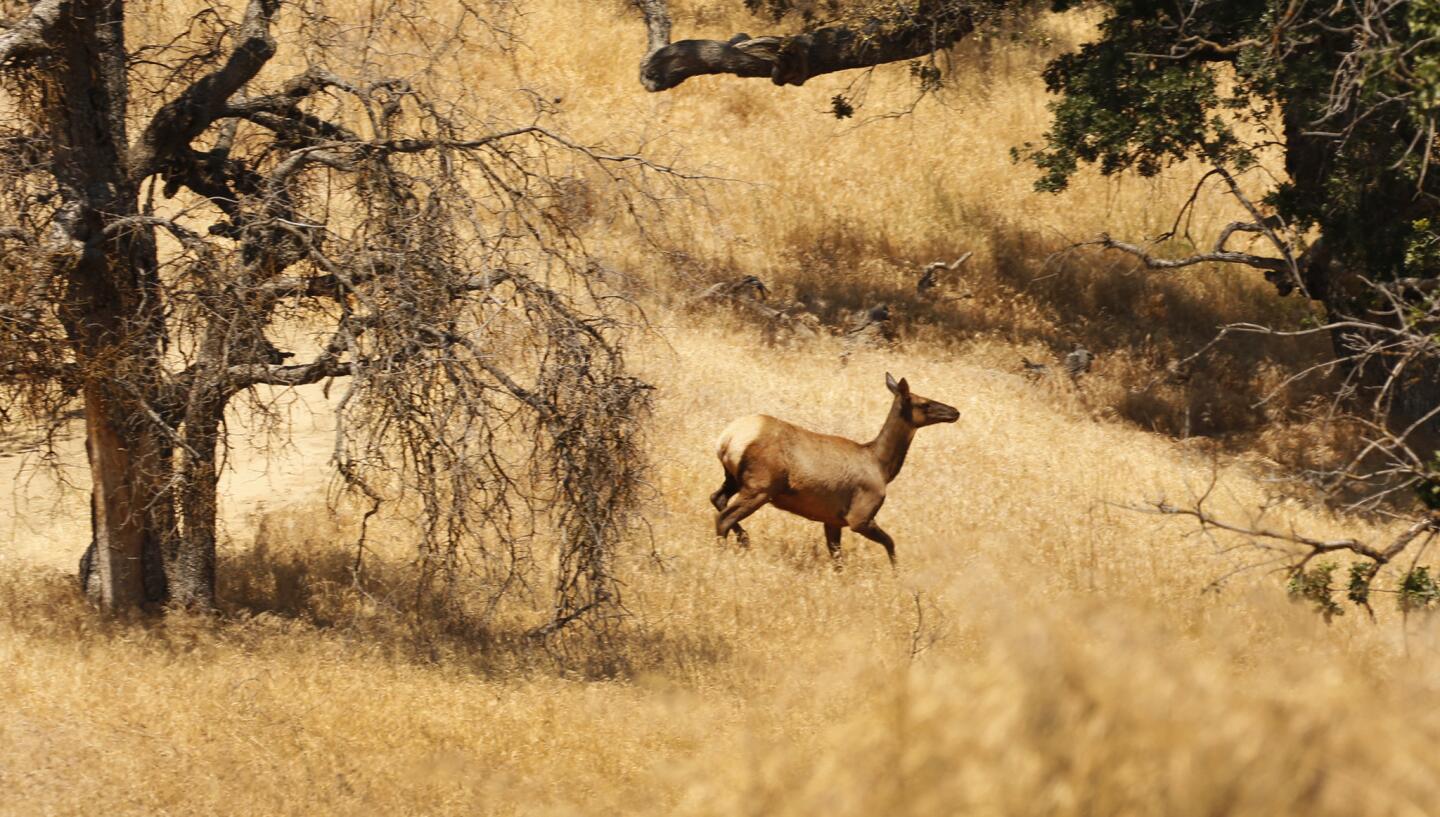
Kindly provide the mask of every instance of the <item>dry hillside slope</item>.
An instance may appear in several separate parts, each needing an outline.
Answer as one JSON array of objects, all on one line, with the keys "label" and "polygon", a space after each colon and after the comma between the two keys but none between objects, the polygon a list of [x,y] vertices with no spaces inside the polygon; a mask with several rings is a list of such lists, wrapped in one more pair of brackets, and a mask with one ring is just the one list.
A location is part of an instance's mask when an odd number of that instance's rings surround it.
[{"label": "dry hillside slope", "polygon": [[[172,620],[139,628],[98,626],[60,573],[32,569],[14,550],[62,547],[44,532],[81,529],[77,507],[25,508],[31,529],[7,541],[0,623],[0,810],[15,814],[77,814],[103,797],[120,813],[730,814],[742,813],[947,814],[956,813],[1419,814],[1437,769],[1428,750],[1440,728],[1425,705],[1438,668],[1429,622],[1410,621],[1407,658],[1395,614],[1383,607],[1379,625],[1349,616],[1328,627],[1283,597],[1273,577],[1242,577],[1218,595],[1200,590],[1235,564],[1211,543],[1113,505],[1163,493],[1178,498],[1209,480],[1211,460],[1155,436],[1059,409],[1023,380],[949,355],[860,353],[842,368],[832,348],[767,356],[729,334],[673,331],[642,350],[640,368],[658,384],[652,554],[643,542],[622,566],[634,620],[619,646],[624,666],[609,680],[589,680],[511,643],[427,635],[345,588],[345,524],[331,522],[319,496],[267,513],[260,546],[253,525],[232,524],[226,623]],[[881,517],[900,545],[901,569],[892,575],[876,545],[846,535],[847,571],[827,569],[818,528],[768,508],[752,518],[752,552],[716,547],[705,497],[718,481],[712,437],[730,416],[764,409],[812,427],[866,437],[887,409],[886,368],[962,410],[959,423],[923,431]],[[1265,486],[1239,462],[1221,472],[1222,507],[1239,509],[1261,500]],[[1338,533],[1340,522],[1292,504],[1275,510],[1277,521]],[[324,429],[302,433],[299,458],[319,467]],[[255,614],[259,598],[275,602],[275,612]],[[259,478],[237,469],[230,486]]]}]

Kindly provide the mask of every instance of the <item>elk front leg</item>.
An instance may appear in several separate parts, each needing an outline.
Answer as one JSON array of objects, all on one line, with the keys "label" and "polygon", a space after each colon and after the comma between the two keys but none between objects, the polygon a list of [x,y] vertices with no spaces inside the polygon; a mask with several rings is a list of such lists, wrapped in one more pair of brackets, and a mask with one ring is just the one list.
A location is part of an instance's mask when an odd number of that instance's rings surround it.
[{"label": "elk front leg", "polygon": [[825,524],[824,528],[826,540],[826,544],[830,554],[834,568],[839,571],[841,565],[841,550],[840,545],[842,532],[842,528],[837,525]]},{"label": "elk front leg", "polygon": [[881,544],[885,549],[892,566],[896,565],[896,558],[893,539],[875,523],[874,518],[884,502],[884,494],[876,496],[860,496],[852,506],[845,522],[852,530],[870,540]]},{"label": "elk front leg", "polygon": [[857,533],[864,537],[880,544],[884,547],[892,567],[896,567],[897,563],[894,542],[890,536],[871,520],[863,526],[851,528]]}]

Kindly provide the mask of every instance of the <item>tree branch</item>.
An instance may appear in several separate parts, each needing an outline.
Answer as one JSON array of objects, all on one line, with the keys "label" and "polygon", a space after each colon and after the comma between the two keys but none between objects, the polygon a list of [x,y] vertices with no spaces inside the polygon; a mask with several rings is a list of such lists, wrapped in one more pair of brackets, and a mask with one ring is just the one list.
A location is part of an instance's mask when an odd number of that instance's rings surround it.
[{"label": "tree branch", "polygon": [[238,390],[256,385],[271,385],[289,387],[313,384],[331,377],[349,376],[355,370],[355,364],[339,360],[332,355],[326,354],[308,363],[285,365],[245,364],[230,366],[227,371],[227,375]]},{"label": "tree branch", "polygon": [[1204,511],[1203,498],[1192,508],[1183,508],[1161,501],[1152,503],[1154,510],[1148,512],[1163,515],[1189,516],[1197,520],[1202,528],[1214,528],[1247,537],[1299,545],[1306,549],[1288,569],[1293,573],[1303,570],[1313,558],[1325,554],[1345,551],[1369,559],[1377,565],[1388,564],[1401,554],[1414,541],[1423,534],[1440,532],[1440,512],[1432,512],[1414,521],[1384,547],[1374,546],[1352,538],[1329,540],[1317,539],[1294,532],[1283,532],[1260,527],[1249,527],[1228,523]]},{"label": "tree branch", "polygon": [[46,37],[69,8],[69,0],[42,0],[33,6],[25,17],[0,33],[0,66],[34,57],[49,49]]},{"label": "tree branch", "polygon": [[[1284,272],[1289,270],[1290,266],[1285,259],[1281,259],[1223,250],[1223,246],[1231,233],[1240,228],[1232,224],[1222,235],[1214,251],[1194,254],[1188,257],[1172,259],[1153,256],[1139,246],[1114,240],[1106,233],[1094,241],[1081,244],[1116,250],[1135,256],[1151,269],[1174,269],[1208,262],[1241,264],[1273,272]],[[1261,228],[1247,224],[1244,228],[1248,231],[1259,232]]]},{"label": "tree branch", "polygon": [[238,31],[238,42],[223,65],[198,79],[156,113],[133,149],[130,162],[131,179],[137,182],[158,172],[163,172],[169,159],[187,149],[190,143],[211,124],[226,115],[230,98],[256,75],[275,53],[276,45],[269,28],[280,6],[279,0],[250,0]]},{"label": "tree branch", "polygon": [[647,60],[650,55],[669,44],[671,40],[672,23],[665,0],[633,0],[634,4],[641,12],[646,22],[649,46],[646,56]]},{"label": "tree branch", "polygon": [[647,90],[657,93],[677,86],[690,77],[709,74],[727,74],[744,77],[768,77],[777,85],[802,85],[810,79],[823,74],[918,58],[948,47],[975,28],[969,15],[942,14],[943,4],[923,3],[913,18],[893,25],[874,18],[858,26],[835,24],[797,35],[751,37],[742,33],[726,41],[691,39],[669,43],[671,22],[664,0],[633,0],[646,21],[649,49],[640,66],[640,81]]},{"label": "tree branch", "polygon": [[338,88],[358,95],[359,91],[354,86],[328,71],[320,68],[312,68],[285,83],[278,93],[252,98],[235,97],[230,100],[224,116],[246,119],[282,135],[301,135],[311,140],[321,139],[358,141],[361,137],[350,129],[300,110],[298,104],[307,97],[329,88]]}]

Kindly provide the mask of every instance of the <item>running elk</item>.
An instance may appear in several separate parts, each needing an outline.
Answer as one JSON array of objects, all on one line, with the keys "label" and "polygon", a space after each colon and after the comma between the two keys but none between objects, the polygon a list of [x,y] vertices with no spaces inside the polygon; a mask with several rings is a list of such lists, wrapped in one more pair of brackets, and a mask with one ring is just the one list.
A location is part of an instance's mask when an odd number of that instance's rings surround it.
[{"label": "running elk", "polygon": [[897,382],[887,372],[885,381],[894,398],[888,417],[875,439],[863,444],[841,437],[816,433],[764,414],[735,419],[720,435],[717,454],[725,471],[724,483],[710,498],[717,511],[716,532],[723,539],[734,529],[741,546],[748,546],[748,537],[739,523],[767,503],[824,525],[827,547],[838,564],[842,528],[847,527],[884,547],[893,566],[896,559],[893,539],[875,523],[875,516],[884,502],[887,485],[898,475],[917,429],[931,424],[956,422],[960,413],[953,407],[912,393],[905,378]]}]

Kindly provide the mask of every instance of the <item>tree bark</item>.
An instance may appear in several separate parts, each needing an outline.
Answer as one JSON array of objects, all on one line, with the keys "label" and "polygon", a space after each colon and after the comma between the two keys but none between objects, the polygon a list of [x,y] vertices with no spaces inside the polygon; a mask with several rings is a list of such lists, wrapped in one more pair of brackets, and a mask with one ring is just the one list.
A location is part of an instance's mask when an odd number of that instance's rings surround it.
[{"label": "tree bark", "polygon": [[161,548],[167,466],[166,446],[159,428],[149,419],[160,378],[161,301],[153,236],[143,229],[106,235],[106,224],[137,213],[137,190],[126,174],[126,125],[127,87],[123,4],[117,0],[75,0],[50,32],[56,53],[38,71],[48,135],[52,138],[53,171],[63,201],[50,248],[55,273],[67,287],[60,314],[83,381],[87,449],[92,475],[93,552],[90,561],[93,578],[85,583],[95,601],[109,611],[126,612],[166,601]]},{"label": "tree bark", "polygon": [[[167,576],[173,604],[196,610],[207,610],[214,607],[216,582],[217,464],[216,457],[224,408],[224,397],[211,396],[195,402],[187,413],[184,424],[184,447],[180,452],[178,508],[182,525],[175,547],[167,560]],[[210,395],[220,395],[215,389]]]}]

